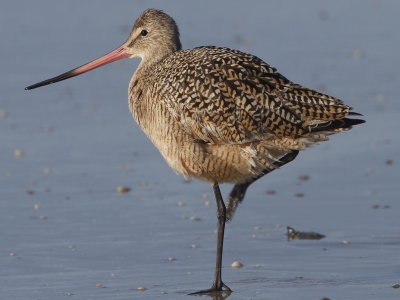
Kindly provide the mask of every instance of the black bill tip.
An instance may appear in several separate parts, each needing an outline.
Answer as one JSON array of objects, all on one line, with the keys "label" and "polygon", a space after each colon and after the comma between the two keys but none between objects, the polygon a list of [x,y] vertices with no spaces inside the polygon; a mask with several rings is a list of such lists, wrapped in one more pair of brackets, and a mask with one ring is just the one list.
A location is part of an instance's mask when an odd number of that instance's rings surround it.
[{"label": "black bill tip", "polygon": [[61,81],[75,76],[79,75],[79,73],[74,71],[76,71],[76,69],[73,69],[73,70],[66,72],[58,76],[45,80],[29,86],[25,87],[25,90],[30,90],[47,85]]}]

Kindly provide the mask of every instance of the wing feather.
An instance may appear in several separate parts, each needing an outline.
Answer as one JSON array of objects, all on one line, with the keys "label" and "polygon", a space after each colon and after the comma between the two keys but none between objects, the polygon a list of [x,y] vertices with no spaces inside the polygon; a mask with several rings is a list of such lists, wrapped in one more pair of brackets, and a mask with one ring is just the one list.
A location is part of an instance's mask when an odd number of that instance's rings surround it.
[{"label": "wing feather", "polygon": [[249,54],[227,48],[209,47],[202,47],[194,49],[178,51],[176,55],[189,55],[190,59],[182,60],[187,62],[163,74],[162,66],[159,67],[158,80],[159,84],[165,86],[165,89],[156,88],[163,91],[160,98],[178,122],[194,139],[216,144],[243,144],[278,137],[298,137],[309,132],[319,123],[343,118],[349,114],[350,107],[343,104],[341,100],[303,87],[290,81],[260,59]]}]

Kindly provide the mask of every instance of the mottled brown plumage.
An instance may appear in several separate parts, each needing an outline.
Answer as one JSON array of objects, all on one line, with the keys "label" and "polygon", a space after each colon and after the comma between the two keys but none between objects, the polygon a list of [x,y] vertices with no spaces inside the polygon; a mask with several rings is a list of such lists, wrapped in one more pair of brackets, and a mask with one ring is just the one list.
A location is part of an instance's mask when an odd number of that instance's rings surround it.
[{"label": "mottled brown plumage", "polygon": [[[138,57],[142,60],[129,84],[129,107],[136,121],[159,150],[173,170],[188,177],[195,177],[212,183],[216,199],[218,217],[217,256],[213,288],[196,293],[231,292],[222,281],[221,274],[223,241],[226,216],[232,217],[238,205],[243,200],[247,187],[260,177],[293,160],[299,151],[315,143],[327,140],[329,135],[348,129],[353,125],[360,124],[363,120],[346,118],[351,115],[358,115],[340,100],[293,83],[259,58],[247,53],[227,48],[210,46],[181,51],[178,27],[174,20],[162,11],[149,9],[138,18],[127,41],[121,46],[103,57],[70,71],[26,88],[31,89],[76,76],[110,62],[126,57]],[[218,185],[225,182],[236,183],[229,196],[227,213]]]},{"label": "mottled brown plumage", "polygon": [[[134,117],[163,155],[170,166],[178,173],[212,182],[242,182],[260,174],[266,167],[273,168],[273,162],[292,150],[301,150],[314,143],[326,140],[328,135],[347,129],[357,121],[344,118],[350,114],[351,108],[338,99],[303,87],[293,83],[277,72],[277,70],[253,55],[227,48],[209,46],[186,50],[179,50],[180,43],[176,49],[156,61],[149,63],[144,60],[131,81],[129,91],[129,104]],[[149,9],[139,20],[158,13]],[[141,25],[137,31],[152,27]],[[131,36],[135,36],[135,28]]]}]

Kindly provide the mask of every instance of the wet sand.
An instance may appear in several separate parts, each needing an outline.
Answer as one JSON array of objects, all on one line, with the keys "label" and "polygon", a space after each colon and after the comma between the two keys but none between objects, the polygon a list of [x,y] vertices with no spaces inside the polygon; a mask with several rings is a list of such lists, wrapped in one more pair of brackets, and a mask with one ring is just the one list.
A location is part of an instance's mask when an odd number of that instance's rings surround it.
[{"label": "wet sand", "polygon": [[[216,215],[212,190],[208,184],[196,181],[186,181],[173,173],[131,118],[127,105],[127,84],[139,61],[125,60],[71,80],[29,92],[22,90],[25,86],[78,66],[107,52],[124,41],[135,18],[146,8],[153,7],[163,9],[174,17],[180,26],[183,46],[187,48],[203,45],[221,45],[251,52],[272,65],[291,80],[341,98],[365,116],[366,123],[300,154],[295,161],[259,181],[251,187],[233,222],[228,224],[225,243],[223,279],[234,291],[228,299],[400,299],[400,270],[399,189],[399,92],[400,74],[398,60],[400,45],[398,13],[400,2],[392,1],[306,1],[254,2],[252,6],[241,3],[203,1],[192,6],[178,1],[106,1],[86,2],[20,1],[5,3],[0,13],[0,30],[3,40],[0,55],[2,73],[0,107],[0,299],[195,299],[185,294],[210,287],[214,268]],[[286,226],[291,226],[300,231],[313,231],[325,235],[325,239],[286,241]],[[230,267],[235,260],[244,265],[238,269]],[[228,194],[230,186],[223,186],[224,194]]]}]

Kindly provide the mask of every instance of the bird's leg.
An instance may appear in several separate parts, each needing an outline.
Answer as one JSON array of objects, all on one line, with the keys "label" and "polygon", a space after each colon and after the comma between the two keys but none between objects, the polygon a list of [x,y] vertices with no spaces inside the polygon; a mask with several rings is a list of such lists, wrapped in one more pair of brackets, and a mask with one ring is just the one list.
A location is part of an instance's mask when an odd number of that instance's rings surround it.
[{"label": "bird's leg", "polygon": [[232,220],[238,206],[243,200],[247,189],[251,184],[260,178],[278,168],[290,162],[295,159],[299,152],[298,150],[292,150],[292,151],[283,156],[279,161],[273,163],[274,168],[265,168],[261,174],[256,177],[252,178],[247,181],[241,183],[235,184],[230,193],[228,198],[227,211],[227,220],[230,221]]},{"label": "bird's leg", "polygon": [[220,190],[218,183],[214,183],[213,188],[216,200],[217,208],[218,225],[217,236],[217,251],[215,271],[215,278],[211,288],[192,293],[189,295],[212,294],[224,292],[228,294],[231,294],[231,289],[226,285],[222,281],[222,257],[223,251],[224,233],[226,218],[226,209]]},{"label": "bird's leg", "polygon": [[214,183],[213,187],[217,205],[218,228],[217,235],[217,252],[215,272],[215,279],[213,284],[213,288],[217,290],[221,290],[224,288],[229,291],[231,291],[229,287],[225,285],[222,281],[221,276],[223,248],[224,237],[224,233],[226,218],[226,209],[220,190],[218,183]]},{"label": "bird's leg", "polygon": [[218,183],[214,183],[213,187],[217,205],[218,226],[217,237],[217,252],[215,272],[215,278],[212,287],[209,289],[203,290],[189,294],[190,295],[212,294],[224,292],[230,295],[231,289],[223,283],[221,274],[222,270],[222,260],[223,246],[225,223],[227,219],[231,220],[239,204],[243,201],[247,188],[258,179],[274,170],[275,168],[279,168],[295,159],[299,152],[296,150],[292,150],[292,151],[283,156],[280,160],[274,163],[274,168],[266,168],[260,175],[242,183],[236,184],[229,195],[228,201],[228,208],[226,209],[219,187]]}]

